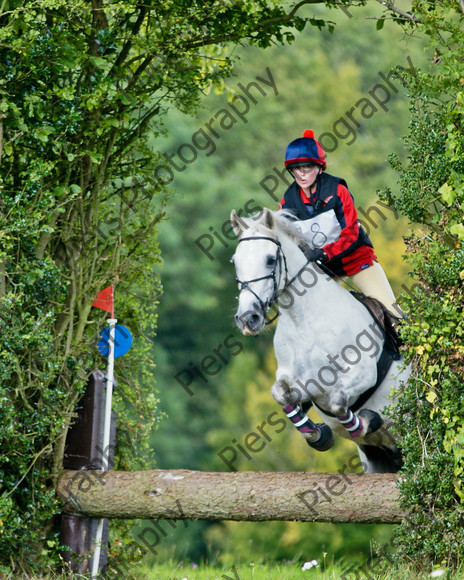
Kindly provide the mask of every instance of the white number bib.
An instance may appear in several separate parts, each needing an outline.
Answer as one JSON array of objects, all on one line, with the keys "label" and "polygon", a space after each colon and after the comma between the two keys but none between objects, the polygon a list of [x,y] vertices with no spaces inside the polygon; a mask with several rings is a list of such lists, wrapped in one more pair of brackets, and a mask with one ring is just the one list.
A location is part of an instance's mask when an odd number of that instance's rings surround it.
[{"label": "white number bib", "polygon": [[334,210],[329,210],[306,220],[300,220],[295,222],[295,226],[301,231],[306,242],[313,248],[320,248],[339,239],[341,231],[341,227]]}]

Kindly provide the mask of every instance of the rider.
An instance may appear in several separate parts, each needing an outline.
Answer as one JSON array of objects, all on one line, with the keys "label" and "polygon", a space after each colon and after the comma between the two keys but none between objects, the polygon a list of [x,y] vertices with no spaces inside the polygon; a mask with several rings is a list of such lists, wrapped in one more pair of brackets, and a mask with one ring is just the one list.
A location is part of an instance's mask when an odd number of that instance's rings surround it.
[{"label": "rider", "polygon": [[285,157],[285,166],[295,179],[286,192],[280,204],[281,209],[291,210],[298,219],[297,225],[309,243],[309,247],[302,248],[308,260],[320,262],[327,273],[338,278],[348,277],[364,294],[378,299],[396,316],[401,316],[401,312],[384,271],[378,261],[371,241],[359,222],[353,198],[344,179],[325,173],[326,166],[325,153],[311,130],[304,130],[303,137],[293,140],[287,147]]}]

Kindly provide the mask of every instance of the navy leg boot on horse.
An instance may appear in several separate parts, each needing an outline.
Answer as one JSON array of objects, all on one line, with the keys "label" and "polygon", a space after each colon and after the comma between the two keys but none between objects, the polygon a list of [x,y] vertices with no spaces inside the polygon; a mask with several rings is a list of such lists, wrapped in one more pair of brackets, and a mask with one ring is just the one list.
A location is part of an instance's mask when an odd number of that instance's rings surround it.
[{"label": "navy leg boot on horse", "polygon": [[303,436],[308,444],[313,448],[319,451],[325,451],[331,448],[334,442],[334,438],[331,428],[327,425],[323,423],[313,423],[301,408],[296,404],[292,403],[283,408],[286,415]]}]

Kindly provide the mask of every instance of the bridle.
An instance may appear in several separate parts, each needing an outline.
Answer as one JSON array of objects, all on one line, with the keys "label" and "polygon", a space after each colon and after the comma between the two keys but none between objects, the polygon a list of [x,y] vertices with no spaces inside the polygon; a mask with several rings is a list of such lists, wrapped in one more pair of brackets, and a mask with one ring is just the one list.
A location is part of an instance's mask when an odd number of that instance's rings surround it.
[{"label": "bridle", "polygon": [[[280,242],[272,237],[262,236],[248,237],[240,238],[239,243],[246,241],[265,240],[273,242],[277,247],[276,260],[273,270],[270,274],[242,282],[237,276],[236,280],[239,286],[239,292],[246,290],[250,291],[258,300],[266,325],[270,324],[279,316],[279,312],[271,319],[267,319],[267,313],[273,304],[295,278],[288,282],[288,275],[287,261]],[[265,303],[250,286],[251,283],[263,280],[272,278],[273,284],[273,292],[270,298]],[[279,292],[279,288],[283,271],[285,271],[285,280],[283,288]],[[279,267],[279,276],[277,280],[277,270]],[[282,269],[282,262],[284,267]]]}]

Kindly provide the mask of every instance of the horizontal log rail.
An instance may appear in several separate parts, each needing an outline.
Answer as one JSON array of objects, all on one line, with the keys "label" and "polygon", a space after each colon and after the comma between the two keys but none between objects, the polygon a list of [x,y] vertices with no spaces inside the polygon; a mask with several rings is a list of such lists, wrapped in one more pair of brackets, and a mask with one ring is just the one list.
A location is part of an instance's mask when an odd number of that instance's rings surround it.
[{"label": "horizontal log rail", "polygon": [[60,480],[57,492],[63,503],[63,512],[95,518],[232,520],[239,521],[267,521],[271,520],[343,523],[398,523],[407,516],[399,504],[399,491],[396,484],[398,476],[394,474],[377,474],[282,472],[205,472],[186,470],[161,470],[130,472],[81,470],[77,471],[66,471]]}]

